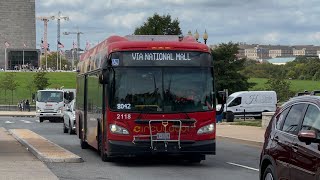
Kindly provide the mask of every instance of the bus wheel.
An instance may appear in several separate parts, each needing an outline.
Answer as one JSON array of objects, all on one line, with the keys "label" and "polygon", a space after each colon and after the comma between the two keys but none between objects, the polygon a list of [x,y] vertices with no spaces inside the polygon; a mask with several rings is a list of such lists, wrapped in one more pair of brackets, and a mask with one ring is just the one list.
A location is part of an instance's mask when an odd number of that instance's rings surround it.
[{"label": "bus wheel", "polygon": [[39,117],[39,122],[42,123],[44,119],[42,118],[44,117]]},{"label": "bus wheel", "polygon": [[111,162],[112,160],[112,158],[108,157],[104,149],[102,134],[99,132],[98,144],[99,148],[98,146],[98,151],[100,155],[102,161],[105,162]]}]

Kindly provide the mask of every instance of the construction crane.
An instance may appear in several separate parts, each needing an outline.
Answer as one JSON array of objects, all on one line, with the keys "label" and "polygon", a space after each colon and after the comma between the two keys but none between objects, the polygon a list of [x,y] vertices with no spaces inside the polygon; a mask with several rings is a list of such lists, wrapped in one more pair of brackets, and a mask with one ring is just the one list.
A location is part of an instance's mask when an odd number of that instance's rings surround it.
[{"label": "construction crane", "polygon": [[[76,52],[77,58],[75,59],[79,60],[78,57],[79,59],[80,44],[80,34],[83,34],[83,32],[80,32],[79,29],[79,27],[77,31],[78,32],[63,32],[64,35],[75,34],[77,34],[77,47]],[[74,61],[72,61],[72,70],[74,67]]]},{"label": "construction crane", "polygon": [[44,23],[44,29],[43,44],[45,54],[46,64],[46,71],[47,69],[47,52],[48,46],[47,37],[47,33],[48,23],[50,19],[53,20],[56,18],[53,16],[40,16],[38,17],[37,18],[37,19],[43,21]]},{"label": "construction crane", "polygon": [[[59,42],[61,43],[60,38],[60,21],[63,20],[68,21],[69,19],[69,17],[67,16],[62,16],[60,11],[59,11],[57,16],[51,16],[55,19],[57,19],[57,43],[56,41],[57,46],[57,71],[59,66],[58,65],[59,63],[58,63],[60,48],[58,45],[58,41]],[[61,55],[60,57],[60,69],[61,71]]]}]

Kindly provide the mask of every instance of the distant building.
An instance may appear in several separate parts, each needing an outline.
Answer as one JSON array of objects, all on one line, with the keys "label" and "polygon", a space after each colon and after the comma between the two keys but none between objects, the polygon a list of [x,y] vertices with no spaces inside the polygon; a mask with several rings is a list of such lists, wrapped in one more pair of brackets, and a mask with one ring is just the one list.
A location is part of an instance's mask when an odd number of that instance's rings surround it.
[{"label": "distant building", "polygon": [[[36,49],[36,36],[35,13],[35,0],[8,0],[6,1],[2,0],[0,4],[0,42],[0,68],[14,69],[15,67],[23,65],[23,63],[29,67],[39,67],[40,51]],[[4,55],[6,50],[6,56]],[[5,61],[5,57],[7,58]]]}]

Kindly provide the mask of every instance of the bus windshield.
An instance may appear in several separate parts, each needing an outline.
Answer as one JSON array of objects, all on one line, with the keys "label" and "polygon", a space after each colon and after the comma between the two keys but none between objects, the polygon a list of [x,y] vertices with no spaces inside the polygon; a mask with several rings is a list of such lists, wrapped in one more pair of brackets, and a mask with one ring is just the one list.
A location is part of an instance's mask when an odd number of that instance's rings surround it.
[{"label": "bus windshield", "polygon": [[142,112],[140,111],[151,112],[186,112],[205,111],[212,110],[213,104],[213,99],[212,95],[213,89],[213,79],[210,67],[141,67],[132,67],[128,68],[122,67],[112,69],[110,84],[111,88],[110,109],[120,111]]},{"label": "bus windshield", "polygon": [[39,91],[37,94],[37,101],[40,102],[62,102],[63,100],[63,93],[60,91]]}]

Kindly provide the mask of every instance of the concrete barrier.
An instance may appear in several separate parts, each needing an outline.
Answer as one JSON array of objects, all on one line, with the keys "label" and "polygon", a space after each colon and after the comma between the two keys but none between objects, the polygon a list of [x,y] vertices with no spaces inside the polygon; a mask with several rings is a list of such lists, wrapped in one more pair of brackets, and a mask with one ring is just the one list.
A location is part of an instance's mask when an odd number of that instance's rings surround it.
[{"label": "concrete barrier", "polygon": [[269,124],[270,121],[275,112],[263,112],[262,115],[262,128],[266,129]]}]

